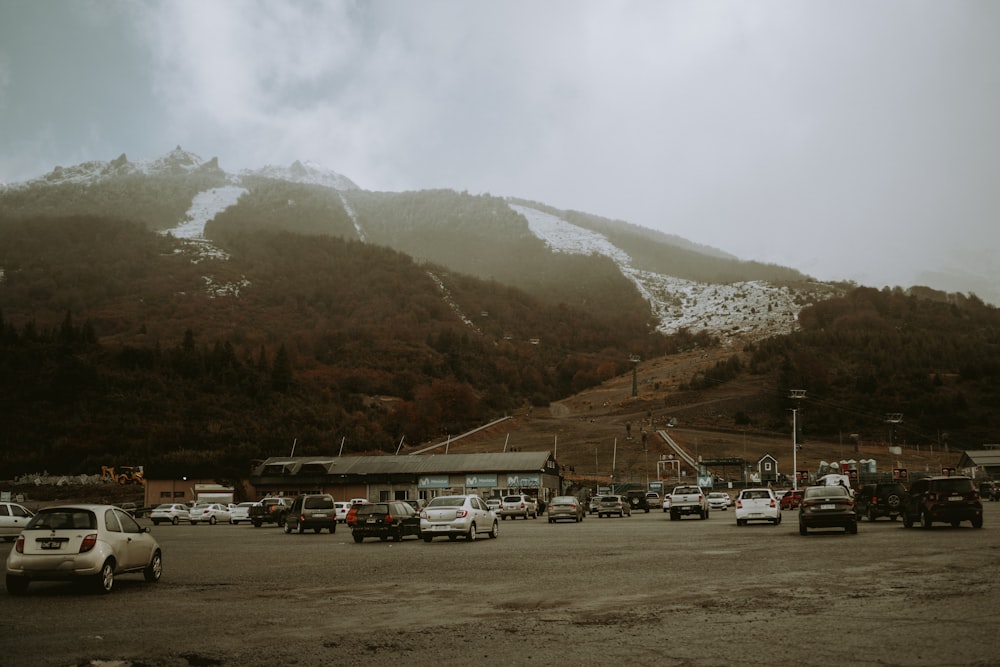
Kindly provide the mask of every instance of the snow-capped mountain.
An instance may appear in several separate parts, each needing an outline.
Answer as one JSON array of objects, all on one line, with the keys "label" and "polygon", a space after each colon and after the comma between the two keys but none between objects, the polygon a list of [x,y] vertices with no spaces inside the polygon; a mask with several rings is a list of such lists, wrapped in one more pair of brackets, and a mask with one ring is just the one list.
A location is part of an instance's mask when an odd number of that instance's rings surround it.
[{"label": "snow-capped mountain", "polygon": [[[604,256],[612,260],[624,276],[630,280],[649,305],[661,332],[672,333],[684,328],[694,331],[706,330],[724,338],[758,338],[791,331],[797,327],[797,313],[800,305],[832,296],[837,291],[829,285],[776,286],[760,280],[720,284],[707,284],[638,268],[630,255],[602,234],[575,224],[556,213],[509,201],[505,205],[527,220],[529,230],[554,252]],[[124,154],[109,162],[92,161],[71,167],[56,167],[48,174],[28,182],[7,186],[6,190],[67,184],[88,184],[134,175],[153,177],[160,175],[191,177],[200,185],[204,174],[205,188],[193,196],[183,217],[172,228],[160,230],[184,241],[195,262],[208,257],[226,259],[226,253],[208,241],[204,235],[206,224],[226,209],[237,204],[255,179],[260,178],[326,187],[335,192],[351,221],[358,240],[366,243],[369,235],[348,201],[350,192],[361,190],[354,182],[339,173],[311,164],[297,161],[286,167],[269,165],[259,169],[229,173],[222,169],[217,158],[206,160],[179,147],[165,155],[151,160],[130,161]],[[215,284],[211,277],[206,277],[207,289],[214,294],[231,294],[253,287],[247,278],[236,287]]]}]

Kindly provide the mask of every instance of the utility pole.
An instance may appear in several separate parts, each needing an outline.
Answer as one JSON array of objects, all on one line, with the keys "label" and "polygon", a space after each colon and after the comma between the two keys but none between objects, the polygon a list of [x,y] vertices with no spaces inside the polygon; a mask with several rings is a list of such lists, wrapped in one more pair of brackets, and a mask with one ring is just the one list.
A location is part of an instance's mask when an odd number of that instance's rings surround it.
[{"label": "utility pole", "polygon": [[[797,453],[798,449],[797,438],[797,415],[798,407],[791,409],[793,416],[793,490],[797,490]],[[794,389],[790,391],[789,399],[800,400],[805,398],[806,390]]]},{"label": "utility pole", "polygon": [[637,365],[641,360],[640,356],[635,355],[631,355],[629,360],[633,365],[632,390],[632,397],[637,397],[638,393],[637,374]]}]

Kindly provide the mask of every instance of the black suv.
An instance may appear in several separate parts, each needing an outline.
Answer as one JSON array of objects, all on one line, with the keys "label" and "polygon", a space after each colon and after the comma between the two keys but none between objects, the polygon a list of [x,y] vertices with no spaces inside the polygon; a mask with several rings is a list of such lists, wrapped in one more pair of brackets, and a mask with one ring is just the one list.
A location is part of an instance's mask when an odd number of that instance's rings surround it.
[{"label": "black suv", "polygon": [[993,501],[1000,500],[1000,486],[997,482],[991,481],[985,481],[979,483],[979,493],[982,499]]},{"label": "black suv", "polygon": [[974,528],[981,528],[983,524],[983,508],[976,486],[971,478],[964,476],[942,476],[920,479],[912,483],[904,498],[902,515],[904,526],[909,529],[918,520],[924,528],[930,528],[933,522],[949,523],[956,528],[962,521],[969,520]]},{"label": "black suv", "polygon": [[304,494],[296,497],[285,518],[284,527],[284,533],[303,532],[307,529],[313,529],[315,533],[320,533],[325,527],[331,533],[335,533],[337,524],[336,510],[333,497],[328,494]]},{"label": "black suv", "polygon": [[352,528],[352,535],[355,542],[360,543],[367,537],[378,537],[381,541],[386,541],[391,537],[396,542],[401,541],[405,535],[412,535],[421,538],[420,521],[420,516],[408,502],[399,500],[371,503],[359,505],[356,516],[356,520]]},{"label": "black suv", "polygon": [[645,490],[630,490],[626,492],[626,497],[632,511],[643,511],[649,514],[650,508],[647,496]]},{"label": "black suv", "polygon": [[855,512],[859,519],[866,518],[870,521],[874,521],[878,517],[886,516],[895,521],[902,511],[902,504],[906,491],[904,485],[895,481],[886,483],[868,484],[862,487],[855,497]]}]

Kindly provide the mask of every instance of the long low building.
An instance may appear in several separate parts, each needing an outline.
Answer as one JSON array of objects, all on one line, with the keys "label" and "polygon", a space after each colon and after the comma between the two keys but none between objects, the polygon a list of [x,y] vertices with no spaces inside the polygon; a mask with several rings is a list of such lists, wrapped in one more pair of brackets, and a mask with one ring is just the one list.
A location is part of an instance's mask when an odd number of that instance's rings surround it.
[{"label": "long low building", "polygon": [[457,494],[475,494],[484,497],[505,495],[509,493],[525,493],[546,501],[561,492],[560,468],[549,452],[519,452],[504,453],[398,455],[394,456],[319,456],[273,457],[266,460],[251,473],[250,481],[258,495],[296,495],[300,493],[328,493],[338,500],[365,498],[372,501],[419,499],[425,501],[440,495]]}]

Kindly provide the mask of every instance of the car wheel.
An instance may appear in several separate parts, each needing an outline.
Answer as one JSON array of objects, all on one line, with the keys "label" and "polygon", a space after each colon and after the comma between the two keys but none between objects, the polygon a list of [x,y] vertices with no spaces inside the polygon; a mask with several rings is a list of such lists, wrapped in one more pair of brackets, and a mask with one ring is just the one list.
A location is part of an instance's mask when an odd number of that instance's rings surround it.
[{"label": "car wheel", "polygon": [[14,595],[22,595],[26,593],[28,588],[29,582],[28,578],[16,575],[6,574],[6,588],[9,594]]},{"label": "car wheel", "polygon": [[782,516],[779,514],[776,520],[776,525],[779,525],[782,521]]},{"label": "car wheel", "polygon": [[146,582],[154,583],[158,582],[162,574],[162,557],[160,552],[156,551],[153,555],[152,559],[143,572],[144,577]]},{"label": "car wheel", "polygon": [[494,520],[491,531],[490,530],[489,537],[491,539],[496,539],[499,534],[499,530],[498,521]]},{"label": "car wheel", "polygon": [[114,583],[114,566],[112,561],[108,558],[104,563],[99,573],[94,576],[93,582],[96,592],[101,593],[109,593],[113,589]]},{"label": "car wheel", "polygon": [[959,520],[951,520],[950,525],[954,528],[958,528],[960,525],[961,521]]},{"label": "car wheel", "polygon": [[292,528],[287,522],[283,528],[284,533],[286,534],[290,534],[292,532]]},{"label": "car wheel", "polygon": [[209,519],[209,524],[211,525],[215,525],[217,522],[217,520],[215,516],[211,516]]},{"label": "car wheel", "polygon": [[701,514],[701,519],[704,520],[709,518],[709,510],[705,509]]},{"label": "car wheel", "polygon": [[983,527],[983,516],[978,516],[971,519],[971,523],[973,528],[980,529]]},{"label": "car wheel", "polygon": [[554,523],[554,521],[551,517],[550,519],[549,517],[548,522],[550,524]]},{"label": "car wheel", "polygon": [[911,528],[913,525],[913,521],[909,514],[905,510],[902,512],[903,524],[905,528]]},{"label": "car wheel", "polygon": [[745,519],[738,519],[737,522],[737,526],[741,527],[745,526],[747,522],[746,521]]},{"label": "car wheel", "polygon": [[177,518],[176,516],[171,519],[171,523],[174,525],[178,525],[179,521],[178,516]]},{"label": "car wheel", "polygon": [[252,523],[253,527],[257,528],[261,527],[262,523],[260,520],[253,520]]},{"label": "car wheel", "polygon": [[805,525],[801,524],[799,526],[799,533],[804,536],[807,535],[808,531],[807,527]]},{"label": "car wheel", "polygon": [[328,528],[329,532],[329,533],[334,534],[336,531],[336,522]]},{"label": "car wheel", "polygon": [[322,530],[322,528],[321,527],[317,527],[313,529],[315,534],[320,534]]},{"label": "car wheel", "polygon": [[457,539],[457,535],[455,535],[451,534],[453,535],[448,535],[449,542],[450,541],[456,541]]},{"label": "car wheel", "polygon": [[396,542],[401,542],[403,537],[402,531],[402,527],[399,527],[393,537],[393,541]]},{"label": "car wheel", "polygon": [[933,523],[929,513],[925,511],[922,513],[921,522],[923,529],[930,529]]},{"label": "car wheel", "polygon": [[431,543],[431,542],[433,538],[430,536],[425,536],[422,538],[425,542],[426,543]]},{"label": "car wheel", "polygon": [[889,508],[894,511],[898,510],[901,504],[901,497],[897,494],[890,494],[886,499],[886,503]]},{"label": "car wheel", "polygon": [[873,522],[876,520],[876,516],[874,508],[869,507],[869,509],[867,513],[867,518],[869,522]]},{"label": "car wheel", "polygon": [[853,522],[848,525],[846,530],[848,533],[856,535],[858,531],[858,526],[856,522]]},{"label": "car wheel", "polygon": [[355,543],[359,543],[363,542],[364,538],[361,534],[357,533],[353,533],[353,539]]},{"label": "car wheel", "polygon": [[472,523],[466,536],[467,541],[475,541],[477,538],[476,526],[475,523]]},{"label": "car wheel", "polygon": [[675,513],[676,512],[671,512],[670,515],[670,520],[673,521],[679,520],[679,514]]},{"label": "car wheel", "polygon": [[153,522],[154,526],[158,526],[160,522],[159,520],[153,520]]}]

